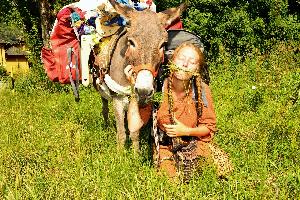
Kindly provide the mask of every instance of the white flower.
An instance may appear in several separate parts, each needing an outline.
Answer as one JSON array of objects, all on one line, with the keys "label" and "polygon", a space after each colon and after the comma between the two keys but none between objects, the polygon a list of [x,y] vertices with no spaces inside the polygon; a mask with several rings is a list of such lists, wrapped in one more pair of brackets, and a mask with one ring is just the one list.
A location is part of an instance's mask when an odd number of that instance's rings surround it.
[{"label": "white flower", "polygon": [[256,88],[256,86],[252,86],[252,89],[255,90]]}]

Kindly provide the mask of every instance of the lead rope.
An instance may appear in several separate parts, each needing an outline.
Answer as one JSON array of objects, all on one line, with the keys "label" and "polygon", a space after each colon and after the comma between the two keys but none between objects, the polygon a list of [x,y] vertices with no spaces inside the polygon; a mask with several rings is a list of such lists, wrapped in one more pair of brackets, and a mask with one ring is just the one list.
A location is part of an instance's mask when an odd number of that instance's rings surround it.
[{"label": "lead rope", "polygon": [[[75,97],[75,101],[78,102],[80,101],[79,92],[79,74],[78,59],[77,55],[74,52],[72,47],[71,47],[67,49],[68,64],[69,70],[69,77],[70,81],[73,91],[73,93]],[[76,80],[74,81],[72,77],[72,55],[74,55],[75,59],[75,73]]]},{"label": "lead rope", "polygon": [[156,109],[154,105],[153,107],[152,112],[153,121],[152,128],[152,135],[154,138],[154,139],[156,150],[154,158],[154,163],[158,169],[159,165],[160,167],[160,156],[159,149],[160,151],[159,142],[159,138],[157,124],[157,107]]},{"label": "lead rope", "polygon": [[[187,183],[189,182],[191,178],[191,174],[195,167],[197,163],[197,156],[196,152],[197,146],[197,142],[195,138],[192,138],[192,139],[187,146],[183,145],[182,143],[182,139],[179,137],[173,137],[172,140],[172,149],[173,157],[175,161],[176,167],[180,174],[182,171],[183,178],[183,182]],[[168,88],[167,86],[168,92],[167,91],[168,98],[169,110],[171,124],[175,124],[174,118],[175,114],[173,110],[174,106],[174,102],[172,96],[171,88],[172,80],[173,77],[171,73],[171,75],[168,79]],[[195,81],[196,81],[196,85],[197,89],[195,95],[197,99],[196,101],[197,111],[197,115],[202,115],[202,103],[199,97],[199,91],[201,94],[201,88],[197,87],[199,84],[200,80],[198,76]],[[187,90],[186,94],[187,96],[189,92]],[[188,86],[192,88],[192,85]],[[201,109],[198,109],[200,105]]]},{"label": "lead rope", "polygon": [[[175,124],[174,117],[175,119],[175,115],[173,111],[174,105],[174,103],[172,95],[172,89],[171,91],[173,75],[172,73],[169,78],[166,80],[168,80],[167,85],[168,104],[169,106],[168,111],[170,116],[170,120],[171,124]],[[173,156],[175,163],[177,171],[180,171],[180,162],[179,164],[180,159],[178,153],[177,153],[182,147],[182,145],[180,143],[180,137],[173,137],[172,139],[171,137],[172,143],[172,150]]]}]

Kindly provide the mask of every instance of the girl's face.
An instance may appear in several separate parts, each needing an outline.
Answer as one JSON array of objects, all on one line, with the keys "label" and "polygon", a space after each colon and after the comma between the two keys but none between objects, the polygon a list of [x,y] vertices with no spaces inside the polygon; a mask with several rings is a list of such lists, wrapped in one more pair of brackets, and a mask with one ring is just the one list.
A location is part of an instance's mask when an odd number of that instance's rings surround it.
[{"label": "girl's face", "polygon": [[190,47],[184,47],[178,51],[177,56],[176,54],[173,60],[174,64],[180,69],[174,73],[175,77],[180,80],[188,80],[194,75],[192,74],[199,71],[199,67],[200,57],[197,51]]}]

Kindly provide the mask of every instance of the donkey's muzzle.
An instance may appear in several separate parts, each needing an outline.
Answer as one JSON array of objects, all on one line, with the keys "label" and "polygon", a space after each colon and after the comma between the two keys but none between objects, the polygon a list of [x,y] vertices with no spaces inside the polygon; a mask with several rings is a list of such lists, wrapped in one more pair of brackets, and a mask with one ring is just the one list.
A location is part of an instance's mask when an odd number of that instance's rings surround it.
[{"label": "donkey's muzzle", "polygon": [[154,89],[149,89],[139,88],[135,88],[135,92],[138,96],[140,99],[149,99],[153,96],[154,92]]},{"label": "donkey's muzzle", "polygon": [[139,105],[145,105],[149,103],[150,102],[151,102],[152,97],[154,93],[154,89],[149,90],[145,89],[141,89],[135,88],[135,93],[137,94],[137,98]]},{"label": "donkey's muzzle", "polygon": [[134,91],[138,98],[138,100],[140,103],[149,101],[152,97],[154,93],[154,78],[151,72],[147,70],[141,70],[137,75],[137,76],[134,87]]}]

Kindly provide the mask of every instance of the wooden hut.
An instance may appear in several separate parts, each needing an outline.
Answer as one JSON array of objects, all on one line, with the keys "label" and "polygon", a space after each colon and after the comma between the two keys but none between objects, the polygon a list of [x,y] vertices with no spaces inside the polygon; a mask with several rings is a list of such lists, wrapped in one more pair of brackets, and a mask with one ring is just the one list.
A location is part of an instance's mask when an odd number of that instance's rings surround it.
[{"label": "wooden hut", "polygon": [[9,75],[13,77],[14,75],[22,73],[26,73],[29,71],[29,67],[28,60],[26,56],[30,53],[27,51],[23,41],[9,41],[2,39],[0,34],[0,66],[3,66],[6,70]]}]

